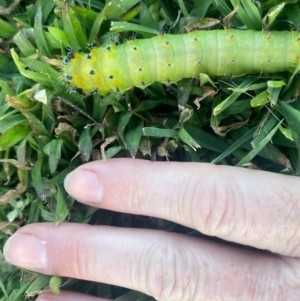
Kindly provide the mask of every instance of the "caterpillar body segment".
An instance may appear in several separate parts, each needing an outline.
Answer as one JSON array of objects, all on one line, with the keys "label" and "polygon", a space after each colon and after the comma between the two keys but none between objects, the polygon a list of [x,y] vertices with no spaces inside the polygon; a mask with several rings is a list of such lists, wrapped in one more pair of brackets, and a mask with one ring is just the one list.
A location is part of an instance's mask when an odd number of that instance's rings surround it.
[{"label": "caterpillar body segment", "polygon": [[183,78],[196,78],[201,72],[211,76],[239,76],[247,74],[258,74],[288,71],[294,71],[300,60],[300,33],[295,31],[271,31],[231,30],[195,31],[179,35],[164,34],[148,39],[133,39],[121,45],[116,45],[112,42],[108,45],[99,48],[93,47],[89,53],[75,52],[71,58],[64,61],[65,65],[63,71],[64,78],[71,86],[81,90],[86,94],[95,92],[104,95],[110,92],[118,92],[123,93],[134,86],[143,89],[155,82],[159,82],[169,85],[178,81]]}]

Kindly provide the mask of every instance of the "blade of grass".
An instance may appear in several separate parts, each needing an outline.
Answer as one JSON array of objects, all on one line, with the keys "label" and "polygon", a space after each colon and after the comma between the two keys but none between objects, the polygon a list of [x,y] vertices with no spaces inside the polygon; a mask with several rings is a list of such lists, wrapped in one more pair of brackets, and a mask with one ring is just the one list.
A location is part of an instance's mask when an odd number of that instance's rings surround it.
[{"label": "blade of grass", "polygon": [[240,167],[250,162],[255,156],[259,154],[259,153],[271,140],[273,136],[276,132],[281,124],[281,122],[279,122],[265,137],[265,138],[260,141],[253,150],[248,153],[243,159],[239,161],[239,162],[235,165]]}]

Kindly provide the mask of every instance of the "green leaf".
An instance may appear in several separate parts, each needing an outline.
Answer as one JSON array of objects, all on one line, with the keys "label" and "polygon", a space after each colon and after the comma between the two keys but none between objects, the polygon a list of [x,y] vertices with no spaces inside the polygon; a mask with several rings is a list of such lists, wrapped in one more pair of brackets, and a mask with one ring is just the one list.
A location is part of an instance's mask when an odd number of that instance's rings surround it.
[{"label": "green leaf", "polygon": [[200,0],[202,1],[195,2],[195,5],[192,10],[190,14],[192,16],[196,16],[200,18],[204,18],[209,8],[212,3],[212,0]]},{"label": "green leaf", "polygon": [[143,101],[132,111],[137,112],[148,111],[158,106],[163,104],[163,101],[159,100],[145,100]]},{"label": "green leaf", "polygon": [[26,138],[31,132],[31,129],[29,128],[27,123],[23,123],[23,125],[21,124],[16,125],[7,130],[5,133],[0,136],[0,151],[3,151],[8,149],[14,146],[22,140]]},{"label": "green leaf", "polygon": [[38,294],[42,289],[46,287],[49,283],[51,276],[45,275],[37,275],[36,278],[30,285],[26,291],[27,298],[28,297],[33,296]]},{"label": "green leaf", "polygon": [[69,210],[68,210],[66,202],[66,198],[63,193],[60,187],[61,186],[57,186],[57,190],[56,199],[57,201],[55,214],[55,218],[54,223],[55,221],[55,226],[64,221],[69,214]]},{"label": "green leaf", "polygon": [[178,84],[178,104],[182,106],[186,106],[187,104],[193,88],[193,80],[189,79],[182,79]]},{"label": "green leaf", "polygon": [[144,136],[154,137],[159,138],[169,137],[172,138],[176,138],[178,137],[178,133],[176,130],[168,129],[164,129],[153,127],[144,127],[142,131]]},{"label": "green leaf", "polygon": [[238,166],[242,166],[250,162],[255,156],[259,154],[259,153],[271,140],[274,134],[275,134],[279,127],[281,123],[279,122],[265,137],[265,138],[260,141],[259,142],[252,151],[251,151],[241,160],[235,165]]},{"label": "green leaf", "polygon": [[272,80],[267,82],[268,86],[269,97],[271,105],[274,106],[276,105],[277,101],[282,89],[282,87],[286,85],[287,84],[283,81],[282,80],[278,81]]},{"label": "green leaf", "polygon": [[16,34],[18,30],[8,22],[1,18],[0,19],[0,37],[7,39],[11,39],[14,35],[15,34]]},{"label": "green leaf", "polygon": [[61,157],[61,150],[63,143],[63,141],[61,140],[53,139],[48,144],[47,143],[43,149],[44,153],[49,156],[49,165],[51,174],[52,174],[56,171],[58,164],[59,161]]},{"label": "green leaf", "polygon": [[214,108],[213,113],[214,115],[218,115],[219,114],[237,100],[237,99],[241,94],[246,92],[253,81],[253,79],[246,79],[236,88],[230,88],[227,90],[233,90],[234,92],[228,97],[218,105]]},{"label": "green leaf", "polygon": [[240,18],[241,18],[242,22],[246,25],[248,29],[261,30],[262,28],[262,23],[259,11],[258,9],[251,1],[247,0],[231,0],[232,3],[235,8],[238,7],[237,13]]},{"label": "green leaf", "polygon": [[111,29],[109,29],[113,32],[127,32],[131,31],[136,32],[142,34],[145,38],[149,38],[155,36],[159,34],[159,31],[154,29],[149,28],[141,25],[124,22],[111,22]]},{"label": "green leaf", "polygon": [[48,29],[48,30],[51,35],[52,36],[58,41],[62,43],[63,43],[64,47],[71,47],[71,46],[68,40],[66,33],[62,30],[56,27],[50,26],[46,28]]},{"label": "green leaf", "polygon": [[142,135],[143,126],[144,122],[141,120],[135,127],[127,131],[125,135],[124,139],[126,143],[126,146],[128,149],[132,158],[135,158],[140,142]]},{"label": "green leaf", "polygon": [[283,126],[279,126],[281,127],[279,128],[283,135],[288,139],[292,141],[294,141],[293,138],[292,132],[291,129],[287,128],[284,128]]},{"label": "green leaf", "polygon": [[25,123],[26,120],[24,116],[21,114],[11,115],[7,114],[0,118],[0,133],[2,133],[2,134],[8,130],[16,125],[23,123]]},{"label": "green leaf", "polygon": [[36,54],[36,48],[30,41],[25,33],[22,30],[18,32],[13,38],[14,43],[18,46],[18,49],[27,57]]},{"label": "green leaf", "polygon": [[28,111],[23,111],[22,114],[26,117],[31,128],[33,132],[36,136],[40,136],[45,135],[43,136],[48,136],[48,133],[45,127],[41,121],[38,118]]},{"label": "green leaf", "polygon": [[36,43],[38,47],[40,53],[45,56],[50,57],[50,54],[48,50],[48,46],[44,35],[42,21],[42,7],[40,2],[38,2],[37,12],[35,16],[34,24],[34,30]]},{"label": "green leaf", "polygon": [[254,107],[262,106],[268,103],[269,101],[269,92],[266,90],[262,92],[257,95],[253,98],[251,100],[251,106]]},{"label": "green leaf", "polygon": [[298,156],[298,164],[296,170],[296,175],[300,175],[300,128],[299,123],[300,125],[300,111],[296,109],[282,101],[279,101],[279,105],[282,110],[282,114],[283,114],[285,118],[285,122],[287,123],[289,127],[292,132],[293,138],[297,146]]},{"label": "green leaf", "polygon": [[11,51],[12,57],[19,70],[22,75],[26,77],[34,80],[41,83],[49,84],[50,82],[50,81],[47,75],[31,71],[27,70],[28,69],[26,65],[20,61],[20,60],[15,50],[13,49],[11,49]]},{"label": "green leaf", "polygon": [[96,38],[100,30],[102,24],[105,19],[105,9],[98,14],[93,24],[90,35],[88,40],[89,42],[90,43],[97,39]]},{"label": "green leaf", "polygon": [[[268,27],[273,24],[276,19],[278,16],[283,10],[285,6],[285,3],[281,3],[271,8],[267,14],[265,16],[263,20],[264,25]],[[287,10],[286,13],[288,13]],[[291,19],[293,18],[288,18]],[[298,9],[299,11],[299,8]]]},{"label": "green leaf", "polygon": [[78,144],[78,148],[80,152],[82,160],[85,162],[88,162],[90,158],[91,153],[93,149],[92,141],[90,135],[89,131],[90,132],[89,128],[85,128],[80,136]]},{"label": "green leaf", "polygon": [[124,14],[141,0],[125,0],[121,1],[117,0],[111,0],[109,1],[108,1],[106,6],[105,9],[105,17],[109,19],[113,19],[121,17]]},{"label": "green leaf", "polygon": [[126,144],[124,136],[126,126],[127,126],[132,116],[132,113],[130,112],[123,112],[120,116],[119,122],[118,125],[118,133],[120,137],[123,141]]},{"label": "green leaf", "polygon": [[87,40],[84,35],[80,24],[76,18],[72,9],[68,6],[66,2],[64,2],[64,5],[62,11],[62,16],[63,28],[66,35],[68,39],[70,45],[72,49],[76,49],[86,47],[87,43]]},{"label": "green leaf", "polygon": [[212,3],[216,10],[217,10],[224,16],[226,16],[230,14],[231,13],[231,9],[230,8],[224,0],[216,0],[212,1]]},{"label": "green leaf", "polygon": [[182,12],[185,17],[189,16],[189,14],[186,8],[183,0],[178,0],[178,3],[180,8]]},{"label": "green leaf", "polygon": [[148,6],[143,2],[141,2],[140,5],[141,5],[140,16],[140,23],[143,27],[144,26],[158,30],[158,25],[153,18],[152,14]]},{"label": "green leaf", "polygon": [[295,30],[298,30],[300,27],[300,11],[299,4],[290,4],[285,6],[285,12],[288,18],[291,22],[293,25]]},{"label": "green leaf", "polygon": [[32,174],[31,175],[32,179],[32,183],[39,197],[43,200],[45,199],[47,195],[45,186],[42,179],[42,170],[43,166],[44,158],[43,156],[39,154],[38,157],[37,161],[36,161],[32,170]]},{"label": "green leaf", "polygon": [[252,129],[248,131],[241,137],[231,145],[230,146],[230,147],[219,156],[213,160],[210,162],[214,164],[218,163],[230,155],[242,145],[247,142],[251,140],[249,139],[252,139],[254,134],[257,129],[257,127],[253,127]]},{"label": "green leaf", "polygon": [[259,132],[257,133],[256,134],[252,142],[251,143],[254,148],[258,146],[265,137],[269,135],[270,131],[278,124],[278,117],[275,115],[271,115],[271,118],[269,115],[269,117],[259,128]]},{"label": "green leaf", "polygon": [[197,127],[186,124],[185,127],[186,130],[201,147],[215,152],[220,153],[226,150],[229,146],[230,145],[219,138],[206,132],[202,130]]},{"label": "green leaf", "polygon": [[126,148],[123,146],[113,146],[111,147],[105,151],[105,155],[106,159],[112,158],[122,150]]},{"label": "green leaf", "polygon": [[184,128],[185,127],[181,127],[179,131],[178,132],[178,136],[181,140],[182,141],[192,148],[192,149],[196,151],[197,148],[200,148],[200,146],[193,138]]}]

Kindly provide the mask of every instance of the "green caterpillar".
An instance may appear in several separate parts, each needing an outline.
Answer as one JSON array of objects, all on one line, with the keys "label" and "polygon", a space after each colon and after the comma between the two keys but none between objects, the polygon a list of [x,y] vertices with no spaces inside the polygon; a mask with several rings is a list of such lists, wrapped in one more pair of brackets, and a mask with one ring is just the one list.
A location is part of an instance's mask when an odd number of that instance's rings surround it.
[{"label": "green caterpillar", "polygon": [[134,86],[144,89],[154,82],[160,82],[169,85],[178,81],[183,78],[196,78],[201,72],[211,76],[239,76],[247,74],[254,74],[271,73],[285,71],[294,71],[300,60],[300,32],[294,31],[264,31],[260,32],[249,30],[215,30],[211,31],[194,31],[184,34],[178,35],[162,34],[149,39],[133,39],[121,45],[116,45],[112,42],[108,45],[98,48],[92,46],[89,53],[73,52],[64,59],[63,77],[71,86],[71,90],[81,89],[85,93],[97,93],[104,95],[110,92],[116,92],[123,93]]}]

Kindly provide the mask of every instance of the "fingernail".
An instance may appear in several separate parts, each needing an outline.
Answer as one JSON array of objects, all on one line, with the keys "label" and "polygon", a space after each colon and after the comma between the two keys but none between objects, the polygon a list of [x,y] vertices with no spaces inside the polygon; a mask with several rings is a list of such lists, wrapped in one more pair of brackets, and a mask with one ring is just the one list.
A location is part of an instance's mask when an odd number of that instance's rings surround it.
[{"label": "fingernail", "polygon": [[46,242],[41,240],[34,236],[25,234],[15,234],[9,238],[4,246],[3,253],[7,261],[12,264],[26,269],[40,271],[46,269],[46,250],[45,246]]},{"label": "fingernail", "polygon": [[97,175],[93,172],[88,171],[80,169],[78,169],[67,175],[64,183],[66,191],[73,197],[78,200],[90,204],[95,204],[99,203],[102,199],[103,192],[102,191],[102,186],[100,181]]}]

